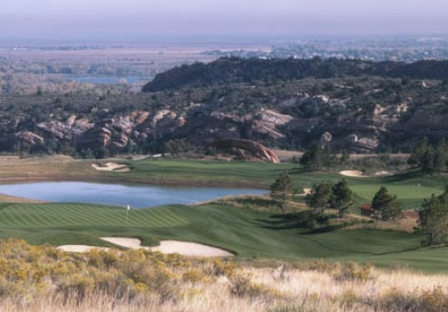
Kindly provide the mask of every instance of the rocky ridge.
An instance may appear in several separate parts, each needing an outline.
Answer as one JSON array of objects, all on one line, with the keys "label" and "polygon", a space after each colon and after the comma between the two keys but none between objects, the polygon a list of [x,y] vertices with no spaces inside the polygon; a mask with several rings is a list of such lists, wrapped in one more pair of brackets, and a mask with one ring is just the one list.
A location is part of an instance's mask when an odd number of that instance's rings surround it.
[{"label": "rocky ridge", "polygon": [[[448,83],[442,80],[378,77],[379,68],[385,68],[390,72],[403,64],[373,64],[360,61],[335,62],[312,60],[302,64],[303,72],[319,73],[318,69],[327,68],[327,74],[338,72],[338,65],[341,74],[349,72],[347,68],[359,75],[354,77],[318,78],[283,79],[267,81],[250,72],[256,78],[239,77],[240,71],[232,78],[231,73],[232,65],[225,69],[219,81],[227,79],[224,85],[210,80],[211,86],[200,85],[196,76],[205,67],[204,74],[211,75],[207,64],[182,67],[183,76],[196,81],[197,86],[185,88],[189,81],[182,83],[174,90],[155,91],[132,95],[88,96],[74,95],[60,96],[46,95],[22,97],[0,97],[0,152],[52,152],[100,157],[108,154],[123,153],[160,153],[165,151],[165,144],[171,142],[182,144],[182,149],[194,147],[204,152],[215,141],[232,140],[247,140],[260,143],[268,148],[275,147],[286,149],[305,150],[317,143],[337,151],[345,150],[353,152],[408,151],[425,136],[433,141],[448,136],[448,124],[444,121],[448,116]],[[269,75],[281,75],[273,69],[288,71],[289,60],[267,63],[271,68],[266,69]],[[156,85],[169,84],[175,86],[176,71],[159,76]],[[249,70],[253,64],[246,64],[241,60],[230,61]],[[224,69],[227,61],[219,60],[213,66]],[[373,76],[358,76],[370,71]],[[409,67],[416,72],[416,64]],[[257,59],[256,64],[266,64]]]}]

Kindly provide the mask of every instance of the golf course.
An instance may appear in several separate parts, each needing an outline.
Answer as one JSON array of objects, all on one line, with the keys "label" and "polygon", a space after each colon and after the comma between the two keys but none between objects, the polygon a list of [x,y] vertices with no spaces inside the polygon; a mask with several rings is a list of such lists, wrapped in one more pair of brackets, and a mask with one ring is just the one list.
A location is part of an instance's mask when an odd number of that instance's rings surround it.
[{"label": "golf course", "polygon": [[[268,189],[277,176],[286,170],[293,179],[295,192],[289,199],[294,210],[283,212],[269,196],[232,198],[192,205],[169,205],[129,211],[122,208],[91,204],[71,203],[34,203],[6,200],[0,204],[0,238],[21,238],[32,244],[50,244],[54,245],[81,244],[109,247],[114,245],[99,239],[104,236],[139,238],[144,246],[156,246],[161,241],[166,239],[200,243],[221,248],[236,255],[236,259],[303,261],[323,260],[333,262],[349,260],[383,266],[397,266],[435,272],[447,269],[448,247],[421,249],[422,236],[397,228],[384,228],[372,226],[372,221],[358,217],[357,205],[370,202],[373,195],[381,186],[386,186],[402,203],[406,210],[417,209],[424,199],[443,191],[445,183],[443,178],[425,176],[417,172],[375,177],[346,177],[338,173],[304,172],[299,165],[237,162],[166,160],[121,160],[121,164],[132,169],[126,172],[98,171],[91,168],[92,161],[79,161],[54,158],[21,160],[10,166],[0,166],[0,174],[4,182],[13,182],[61,180],[65,176],[66,180],[149,184],[190,185],[250,186]],[[355,204],[351,209],[353,216],[342,225],[324,227],[314,231],[306,231],[302,226],[306,213],[302,191],[323,180],[336,182],[342,179],[346,179],[354,194]],[[13,175],[10,168],[14,166],[22,168]]]}]

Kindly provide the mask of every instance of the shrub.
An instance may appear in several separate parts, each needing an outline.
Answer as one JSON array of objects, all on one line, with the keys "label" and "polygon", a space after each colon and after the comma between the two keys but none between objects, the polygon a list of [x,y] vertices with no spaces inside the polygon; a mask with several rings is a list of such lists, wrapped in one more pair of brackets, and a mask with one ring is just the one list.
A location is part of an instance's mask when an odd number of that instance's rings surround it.
[{"label": "shrub", "polygon": [[277,290],[271,289],[264,285],[252,282],[250,276],[246,274],[240,272],[230,277],[230,285],[231,293],[236,296],[241,298],[248,297],[252,299],[256,298],[260,299],[269,300],[281,297],[281,294]]},{"label": "shrub", "polygon": [[212,263],[207,265],[205,269],[206,273],[207,274],[214,277],[223,276],[223,275],[230,278],[234,275],[236,271],[236,267],[235,263],[231,262],[224,262],[220,260],[216,260]]},{"label": "shrub", "polygon": [[367,264],[363,265],[358,264],[354,262],[344,262],[340,264],[340,265],[338,270],[333,274],[333,278],[337,281],[357,281],[364,282],[371,278],[371,266]]},{"label": "shrub", "polygon": [[194,269],[192,269],[183,273],[182,278],[183,281],[185,282],[189,282],[196,283],[204,279],[204,274],[198,270]]}]

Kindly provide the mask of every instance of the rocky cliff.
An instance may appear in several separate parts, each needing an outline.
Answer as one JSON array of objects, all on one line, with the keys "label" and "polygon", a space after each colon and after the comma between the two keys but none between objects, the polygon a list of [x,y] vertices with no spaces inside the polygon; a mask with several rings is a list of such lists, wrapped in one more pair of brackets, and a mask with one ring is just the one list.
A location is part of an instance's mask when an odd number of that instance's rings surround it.
[{"label": "rocky cliff", "polygon": [[[239,142],[249,140],[270,147],[299,150],[305,150],[316,144],[329,146],[333,149],[369,153],[381,151],[408,151],[425,136],[434,142],[448,135],[448,83],[440,79],[421,79],[421,77],[439,78],[445,75],[432,63],[412,64],[333,60],[311,60],[297,62],[293,60],[253,60],[229,59],[206,65],[196,64],[172,70],[159,76],[145,87],[145,92],[139,94],[109,95],[82,94],[26,96],[0,96],[0,152],[63,153],[87,157],[99,157],[109,154],[134,152],[145,153],[159,153],[180,144],[181,150],[193,148],[203,152],[214,142]],[[234,146],[234,152],[249,157],[250,151]],[[446,62],[435,63],[444,68]],[[390,78],[407,74],[405,78]]]}]

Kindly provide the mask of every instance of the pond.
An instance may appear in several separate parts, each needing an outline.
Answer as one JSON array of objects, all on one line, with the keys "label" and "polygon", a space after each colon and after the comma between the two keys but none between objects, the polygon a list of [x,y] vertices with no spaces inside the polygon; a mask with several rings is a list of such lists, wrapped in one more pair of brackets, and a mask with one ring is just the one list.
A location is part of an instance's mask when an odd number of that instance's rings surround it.
[{"label": "pond", "polygon": [[86,83],[97,84],[95,85],[102,84],[119,84],[121,79],[125,79],[126,83],[127,84],[143,83],[142,84],[146,83],[152,79],[152,77],[125,76],[124,77],[114,76],[110,76],[88,75],[89,74],[83,75],[69,74],[62,76],[67,80]]},{"label": "pond", "polygon": [[128,204],[133,208],[141,208],[172,204],[187,204],[215,199],[231,195],[245,195],[250,194],[256,195],[268,193],[266,190],[254,189],[218,188],[190,187],[139,186],[77,182],[42,182],[40,183],[32,183],[0,185],[0,193],[8,195],[31,199],[55,202],[76,202],[98,204],[127,207]]}]

